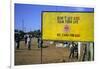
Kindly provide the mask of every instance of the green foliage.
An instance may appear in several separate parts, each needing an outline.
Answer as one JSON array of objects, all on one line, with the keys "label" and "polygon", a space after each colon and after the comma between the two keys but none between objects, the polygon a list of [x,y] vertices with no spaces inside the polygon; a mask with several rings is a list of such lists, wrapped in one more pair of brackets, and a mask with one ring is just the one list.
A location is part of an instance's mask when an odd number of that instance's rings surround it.
[{"label": "green foliage", "polygon": [[30,34],[34,37],[38,37],[36,38],[40,37],[40,30],[37,30],[28,32]]},{"label": "green foliage", "polygon": [[27,34],[29,34],[33,36],[31,37],[36,37],[36,38],[40,37],[41,33],[40,30],[36,30],[28,32],[25,32],[21,30],[15,29],[15,38],[17,34],[18,35],[19,35],[21,39],[24,39],[24,35]]}]

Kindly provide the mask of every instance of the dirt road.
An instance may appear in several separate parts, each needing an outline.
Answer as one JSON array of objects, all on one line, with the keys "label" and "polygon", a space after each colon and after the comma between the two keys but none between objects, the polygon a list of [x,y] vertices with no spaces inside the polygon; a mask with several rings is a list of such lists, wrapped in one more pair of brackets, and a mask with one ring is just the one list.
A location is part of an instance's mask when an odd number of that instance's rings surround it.
[{"label": "dirt road", "polygon": [[69,62],[73,61],[73,62],[78,60],[76,59],[69,59],[69,49],[67,48],[63,48],[59,47],[59,48],[54,45],[54,44],[47,46],[49,47],[44,48],[43,47],[41,52],[41,48],[38,48],[37,43],[37,39],[32,39],[31,46],[31,50],[28,50],[27,46],[25,46],[24,41],[21,41],[20,44],[20,49],[19,50],[15,49],[15,65],[19,65],[34,64],[41,64],[41,60],[43,64],[48,63],[56,63]]}]

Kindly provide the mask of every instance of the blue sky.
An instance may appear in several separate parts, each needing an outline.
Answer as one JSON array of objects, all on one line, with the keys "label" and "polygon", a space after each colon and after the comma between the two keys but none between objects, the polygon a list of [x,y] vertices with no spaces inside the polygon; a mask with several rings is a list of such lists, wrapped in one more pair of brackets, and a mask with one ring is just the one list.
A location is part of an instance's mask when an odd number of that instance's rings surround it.
[{"label": "blue sky", "polygon": [[44,11],[73,11],[88,12],[94,12],[94,9],[93,8],[89,8],[77,7],[70,7],[66,6],[68,7],[61,6],[57,6],[43,5],[35,5],[31,4],[33,5],[29,4],[15,4],[15,6],[13,7],[15,7],[14,11],[15,11],[14,15],[15,23],[15,29],[24,30],[26,32],[32,31],[36,30],[41,29],[41,12]]}]

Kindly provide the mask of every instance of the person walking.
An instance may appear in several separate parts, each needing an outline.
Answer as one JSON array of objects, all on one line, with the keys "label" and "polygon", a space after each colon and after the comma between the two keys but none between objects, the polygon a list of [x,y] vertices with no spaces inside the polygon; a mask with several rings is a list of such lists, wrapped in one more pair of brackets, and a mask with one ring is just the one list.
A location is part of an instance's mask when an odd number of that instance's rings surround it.
[{"label": "person walking", "polygon": [[69,58],[74,58],[74,45],[73,41],[70,45],[70,53]]},{"label": "person walking", "polygon": [[26,33],[24,37],[25,41],[25,47],[27,44],[27,38],[28,38]]},{"label": "person walking", "polygon": [[31,50],[31,37],[32,36],[28,35],[27,40],[28,49]]},{"label": "person walking", "polygon": [[15,40],[17,49],[19,49],[20,45],[20,35],[18,34],[15,35]]},{"label": "person walking", "polygon": [[38,42],[37,40],[38,44],[38,48],[41,48],[41,37],[38,37]]}]

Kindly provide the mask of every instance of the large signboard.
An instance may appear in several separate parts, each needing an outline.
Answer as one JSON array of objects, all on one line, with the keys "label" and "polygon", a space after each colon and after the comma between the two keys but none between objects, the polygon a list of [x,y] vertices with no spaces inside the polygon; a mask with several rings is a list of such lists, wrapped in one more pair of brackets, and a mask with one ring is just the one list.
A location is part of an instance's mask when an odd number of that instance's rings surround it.
[{"label": "large signboard", "polygon": [[49,12],[50,11],[46,11],[42,13],[42,39],[45,40],[60,40],[75,41],[94,41],[94,13],[92,12],[55,12],[51,11]]}]

